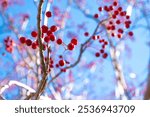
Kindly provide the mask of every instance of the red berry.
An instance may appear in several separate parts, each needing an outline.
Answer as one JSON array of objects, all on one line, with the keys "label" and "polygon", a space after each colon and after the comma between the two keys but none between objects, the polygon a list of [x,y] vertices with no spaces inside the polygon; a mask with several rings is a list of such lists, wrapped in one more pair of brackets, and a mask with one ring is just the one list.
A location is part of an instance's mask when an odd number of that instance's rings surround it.
[{"label": "red berry", "polygon": [[104,53],[102,57],[105,59],[106,57],[107,59],[108,54],[106,53]]},{"label": "red berry", "polygon": [[101,48],[100,53],[104,53],[104,49],[102,49]]},{"label": "red berry", "polygon": [[118,10],[114,11],[114,15],[118,15],[120,13],[117,11]]},{"label": "red berry", "polygon": [[100,55],[100,53],[98,52],[94,54],[96,55],[94,56],[99,57]]},{"label": "red berry", "polygon": [[52,14],[49,10],[48,12],[47,10],[46,15],[48,18],[52,16]]},{"label": "red berry", "polygon": [[54,25],[50,27],[50,30],[53,32],[57,31],[57,26]]},{"label": "red berry", "polygon": [[103,43],[106,45],[108,45],[108,42],[106,41]]},{"label": "red berry", "polygon": [[26,41],[26,38],[24,37],[20,37],[20,41],[23,45]]},{"label": "red berry", "polygon": [[114,3],[113,1],[113,5],[116,6],[119,4],[115,1]]},{"label": "red berry", "polygon": [[113,19],[116,19],[116,15],[114,13],[112,16]]},{"label": "red berry", "polygon": [[62,43],[62,39],[57,39],[57,41],[56,41],[58,45],[61,45]]},{"label": "red berry", "polygon": [[110,9],[106,6],[104,6],[104,10],[108,12],[109,10]]},{"label": "red berry", "polygon": [[65,61],[63,60],[59,60],[59,64],[60,66],[64,66],[65,65]]},{"label": "red berry", "polygon": [[119,11],[121,12],[122,11],[122,7],[119,7],[118,10]]},{"label": "red berry", "polygon": [[113,6],[109,6],[109,10],[112,11],[113,10]]},{"label": "red berry", "polygon": [[50,40],[50,37],[48,36],[47,35],[44,39],[44,40],[47,44]]},{"label": "red berry", "polygon": [[56,66],[57,69],[59,66],[59,64],[54,65]]},{"label": "red berry", "polygon": [[123,29],[120,29],[119,27],[118,31],[119,33],[123,33]]},{"label": "red berry", "polygon": [[102,11],[102,7],[100,7],[97,9],[101,12]]},{"label": "red berry", "polygon": [[32,31],[31,34],[32,37],[37,37],[37,32],[36,31]]},{"label": "red berry", "polygon": [[52,34],[51,30],[48,30],[47,33],[48,37],[49,36]]},{"label": "red berry", "polygon": [[111,35],[113,38],[115,36],[113,32]]},{"label": "red berry", "polygon": [[77,45],[78,42],[76,38],[73,38],[71,41],[71,42],[73,45]]},{"label": "red berry", "polygon": [[93,37],[92,35],[92,39],[95,40],[98,38],[94,35]]},{"label": "red berry", "polygon": [[32,41],[29,39],[26,40],[26,45],[29,46],[33,45],[32,44]]},{"label": "red berry", "polygon": [[67,47],[69,51],[70,50],[73,50],[74,49],[74,45],[71,43],[69,43]]},{"label": "red berry", "polygon": [[55,41],[56,38],[52,33],[49,37],[51,41]]},{"label": "red berry", "polygon": [[121,34],[116,35],[119,37],[117,38],[121,38]]},{"label": "red berry", "polygon": [[121,23],[120,20],[116,20],[116,24],[120,24]]},{"label": "red berry", "polygon": [[94,17],[95,18],[97,19],[99,16],[98,14],[95,14]]},{"label": "red berry", "polygon": [[37,48],[37,44],[35,43],[36,42],[32,43],[32,49],[36,49]]},{"label": "red berry", "polygon": [[47,33],[48,29],[48,27],[44,25],[42,27],[42,33]]},{"label": "red berry", "polygon": [[113,24],[111,27],[111,30],[115,30],[115,26]]},{"label": "red berry", "polygon": [[130,15],[129,17],[127,14],[126,19],[130,19]]},{"label": "red berry", "polygon": [[130,35],[128,36],[133,36],[133,32],[130,31],[128,34]]},{"label": "red berry", "polygon": [[126,24],[125,27],[128,28],[131,26],[128,24]]},{"label": "red berry", "polygon": [[88,37],[90,35],[88,34],[90,33],[86,32],[85,31],[84,36]]}]

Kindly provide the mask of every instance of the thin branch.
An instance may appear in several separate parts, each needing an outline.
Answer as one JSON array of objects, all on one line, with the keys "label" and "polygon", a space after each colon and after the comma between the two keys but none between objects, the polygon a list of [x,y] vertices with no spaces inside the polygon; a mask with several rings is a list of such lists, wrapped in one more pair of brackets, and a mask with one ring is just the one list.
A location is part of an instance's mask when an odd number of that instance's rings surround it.
[{"label": "thin branch", "polygon": [[45,74],[46,74],[46,70],[45,65],[43,51],[43,47],[41,37],[41,14],[42,6],[44,1],[42,0],[40,0],[38,8],[37,21],[37,27],[38,37],[37,37],[39,45],[40,56],[41,66],[42,64],[42,69],[44,73]]},{"label": "thin branch", "polygon": [[[68,66],[63,69],[69,69],[74,67],[79,63],[81,59],[83,54],[87,48],[88,47],[87,44],[91,41],[93,36],[95,35],[98,30],[99,26],[103,24],[105,21],[109,19],[108,17],[107,19],[100,21],[96,27],[92,35],[82,44],[81,43],[80,51],[79,55],[77,59],[74,63],[69,66]],[[48,84],[49,84],[59,76],[62,72],[61,70],[60,72],[59,72],[50,80]]]}]

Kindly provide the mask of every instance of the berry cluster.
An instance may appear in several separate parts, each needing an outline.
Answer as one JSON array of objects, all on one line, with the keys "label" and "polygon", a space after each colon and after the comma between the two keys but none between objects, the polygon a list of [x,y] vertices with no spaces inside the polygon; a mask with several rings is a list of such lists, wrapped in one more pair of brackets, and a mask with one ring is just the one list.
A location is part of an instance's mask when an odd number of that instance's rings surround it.
[{"label": "berry cluster", "polygon": [[[130,28],[131,23],[132,23],[130,19],[130,18],[129,14],[128,16],[125,10],[124,12],[122,7],[118,5],[118,1],[117,3],[116,1],[111,4],[113,5],[101,7],[98,8],[99,12],[100,12],[104,11],[108,13],[110,18],[109,19],[106,23],[105,25],[107,30],[109,33],[111,37],[115,37],[119,39],[122,38],[124,33],[126,29]],[[131,32],[128,32],[128,34],[129,36],[133,36],[133,32],[129,31]],[[94,18],[98,18],[99,16],[100,15],[96,14],[95,13]]]},{"label": "berry cluster", "polygon": [[[101,44],[101,46],[99,47],[101,47],[99,51],[95,53],[96,58],[97,57],[100,57],[102,54],[102,58],[106,59],[108,55],[105,51],[106,47],[107,47],[108,43],[106,40],[101,38],[100,35],[95,35],[91,37],[93,40],[98,40],[99,44]],[[88,31],[87,33],[86,31],[84,34],[85,37],[88,37],[89,35]]]},{"label": "berry cluster", "polygon": [[8,36],[5,40],[4,38],[5,49],[7,52],[12,53],[13,52],[13,48],[14,44],[13,40]]},{"label": "berry cluster", "polygon": [[[130,28],[131,23],[130,16],[127,15],[126,11],[123,11],[123,8],[118,5],[118,2],[114,1],[116,2],[114,2],[109,6],[99,7],[98,10],[99,12],[103,12],[103,11],[107,13],[108,13],[109,17],[107,21],[104,24],[108,33],[112,37],[114,37],[120,39],[123,37],[123,33],[124,34],[126,29]],[[100,51],[95,53],[96,58],[97,57],[100,57],[102,54],[102,58],[106,59],[108,55],[105,51],[106,47],[108,44],[108,42],[104,39],[100,39],[100,36],[99,35],[95,35],[91,37],[93,38],[91,39],[95,40],[99,40],[99,43],[102,44],[101,47]],[[99,17],[99,14],[97,13],[92,16],[96,19],[100,18]],[[133,36],[133,32],[131,31],[127,33],[129,34],[128,35],[132,37]],[[90,33],[86,32],[84,34],[85,37],[88,37]]]},{"label": "berry cluster", "polygon": [[[42,48],[44,51],[48,49],[49,47],[49,42],[50,44],[50,45],[55,44],[59,45],[57,46],[62,46],[66,49],[70,51],[74,50],[75,46],[79,43],[78,42],[77,38],[72,38],[70,42],[68,43],[70,44],[65,44],[61,38],[56,38],[55,33],[56,32],[57,32],[59,28],[55,25],[53,25],[49,27],[45,25],[41,26],[42,37],[41,35],[42,43],[43,47]],[[32,40],[22,36],[23,37],[19,37],[21,38],[19,39],[21,43],[26,45],[27,46],[31,47],[33,49],[37,49],[39,46],[37,38],[38,34],[38,32],[37,31],[33,31],[32,30],[31,35],[34,41],[32,41]],[[48,70],[50,73],[50,68],[55,68],[53,67],[60,68],[63,72],[67,71],[61,67],[63,67],[67,64],[69,64],[69,62],[62,58],[64,57],[60,56],[58,61],[55,65],[54,62],[54,61],[51,56],[50,58],[45,57],[45,60],[46,62],[48,58],[49,60],[49,70]],[[49,10],[48,12],[45,13],[47,14],[45,14],[47,18],[49,18],[53,15],[52,14]]]}]

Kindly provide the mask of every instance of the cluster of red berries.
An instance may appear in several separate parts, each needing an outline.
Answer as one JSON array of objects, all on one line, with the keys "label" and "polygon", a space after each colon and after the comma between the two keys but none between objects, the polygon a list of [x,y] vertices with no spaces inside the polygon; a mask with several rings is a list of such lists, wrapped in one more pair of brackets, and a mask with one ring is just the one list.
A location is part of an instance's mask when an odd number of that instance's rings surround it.
[{"label": "cluster of red berries", "polygon": [[[101,45],[101,48],[98,53],[97,51],[95,54],[96,57],[100,57],[101,54],[102,56],[102,58],[106,59],[108,55],[105,51],[106,47],[107,47],[108,43],[105,39],[101,39],[100,35],[95,35],[91,37],[93,40],[98,40]],[[86,32],[85,31],[84,36],[88,37],[90,35],[88,34],[90,33]]]},{"label": "cluster of red berries", "polygon": [[[123,8],[117,4],[119,3],[115,1],[116,2],[111,3],[113,4],[109,6],[100,7],[98,8],[99,12],[105,11],[106,12],[109,14],[110,18],[105,25],[106,25],[106,28],[110,35],[110,36],[120,38],[118,39],[122,38],[123,35],[125,31],[123,30],[130,28],[131,23],[132,23],[130,19],[130,16],[127,15],[126,11],[123,11]],[[129,32],[128,33],[129,36],[133,36],[133,32],[131,31]],[[94,17],[94,18],[98,18],[99,16],[99,14],[95,14]]]},{"label": "cluster of red berries", "polygon": [[[57,39],[55,35],[55,32],[58,31],[58,27],[55,25],[53,25],[49,27],[45,25],[44,24],[41,28],[42,35],[41,36],[42,40],[43,50],[45,50],[49,47],[47,46],[51,41],[51,44],[55,42],[56,44],[60,46],[60,45],[65,46],[65,50],[66,48],[71,51],[75,48],[74,47],[78,44],[78,42],[77,38],[73,37],[75,38],[72,38],[69,44],[64,44],[63,40],[60,38]],[[32,39],[28,39],[25,37],[20,37],[20,39],[19,39],[22,44],[27,44],[25,45],[30,46],[33,48],[31,49],[35,49],[39,46],[37,38],[38,34],[36,31],[32,31],[31,34],[31,35],[34,39],[34,41],[30,40]],[[49,71],[50,73],[50,68],[52,68],[57,67],[55,68],[61,68],[62,71],[64,72],[67,70],[64,70],[63,68],[60,67],[62,67],[66,65],[67,64],[68,64],[70,63],[62,58],[60,58],[60,59],[56,65],[54,65],[54,61],[51,57],[49,61],[50,62],[49,65]],[[53,15],[52,14],[49,10],[45,15],[49,18]],[[47,59],[46,57],[45,62]]]},{"label": "cluster of red berries", "polygon": [[12,53],[13,52],[13,48],[14,44],[13,40],[8,36],[5,40],[4,38],[5,49],[7,52]]}]

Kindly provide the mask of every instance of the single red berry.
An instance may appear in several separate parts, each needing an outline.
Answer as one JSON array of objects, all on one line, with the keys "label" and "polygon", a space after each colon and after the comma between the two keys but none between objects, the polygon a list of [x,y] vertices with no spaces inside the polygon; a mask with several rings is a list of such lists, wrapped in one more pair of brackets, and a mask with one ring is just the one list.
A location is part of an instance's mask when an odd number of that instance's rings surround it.
[{"label": "single red berry", "polygon": [[113,5],[116,6],[119,4],[115,1],[114,3],[113,1]]},{"label": "single red berry", "polygon": [[113,10],[113,6],[109,6],[109,10],[112,11]]},{"label": "single red berry", "polygon": [[108,12],[109,10],[110,9],[106,6],[104,6],[104,10]]},{"label": "single red berry", "polygon": [[111,26],[107,26],[107,30],[111,30]]},{"label": "single red berry", "polygon": [[37,37],[37,32],[36,31],[32,31],[31,34],[32,37]]},{"label": "single red berry", "polygon": [[112,26],[113,22],[114,21],[109,21],[109,25],[110,23]]},{"label": "single red berry", "polygon": [[130,35],[128,36],[133,36],[133,32],[130,31],[128,34]]},{"label": "single red berry", "polygon": [[63,58],[63,56],[61,55],[59,55],[59,58]]},{"label": "single red berry", "polygon": [[37,44],[35,43],[36,42],[32,43],[32,49],[36,49],[37,48]]},{"label": "single red berry", "polygon": [[122,7],[119,7],[118,10],[120,13],[122,11]]},{"label": "single red berry", "polygon": [[29,46],[33,45],[32,44],[32,41],[29,39],[26,40],[26,45]]},{"label": "single red berry", "polygon": [[50,30],[49,31],[48,29],[47,34],[49,37],[52,33],[52,31]]},{"label": "single red berry", "polygon": [[50,27],[50,30],[53,32],[57,31],[58,28],[56,28],[58,27],[54,25]]},{"label": "single red berry", "polygon": [[69,43],[67,47],[69,51],[70,50],[73,50],[74,49],[74,45],[71,43]]},{"label": "single red berry", "polygon": [[101,12],[102,11],[102,7],[100,7],[97,9]]},{"label": "single red berry", "polygon": [[101,48],[100,53],[104,53],[104,49],[102,49]]},{"label": "single red berry", "polygon": [[99,57],[100,55],[100,53],[98,52],[94,54],[96,55],[94,56]]},{"label": "single red berry", "polygon": [[116,24],[120,24],[121,23],[120,20],[116,20]]},{"label": "single red berry", "polygon": [[61,45],[62,43],[62,39],[57,39],[57,41],[56,41],[58,45]]},{"label": "single red berry", "polygon": [[49,36],[51,41],[55,41],[56,37],[52,34]]},{"label": "single red berry", "polygon": [[100,39],[100,35],[97,35],[97,39]]},{"label": "single red berry", "polygon": [[26,41],[26,38],[24,37],[20,37],[20,41],[23,45]]},{"label": "single red berry", "polygon": [[116,35],[119,37],[117,38],[121,38],[121,34]]},{"label": "single red berry", "polygon": [[117,9],[115,12],[114,10],[114,15],[118,15],[119,13]]},{"label": "single red berry", "polygon": [[116,15],[114,13],[112,16],[113,19],[116,19]]},{"label": "single red berry", "polygon": [[44,25],[42,27],[42,33],[47,33],[48,29],[48,27]]},{"label": "single red berry", "polygon": [[127,14],[126,19],[130,19],[130,15],[129,17]]},{"label": "single red berry", "polygon": [[47,35],[44,39],[44,40],[47,44],[50,40],[50,37],[48,36]]},{"label": "single red berry", "polygon": [[111,30],[115,30],[115,25],[112,25],[111,28]]},{"label": "single red berry", "polygon": [[123,33],[124,32],[123,29],[119,28],[118,31],[119,33]]},{"label": "single red berry", "polygon": [[92,38],[94,40],[98,39],[97,38],[96,35],[93,35]]},{"label": "single red berry", "polygon": [[59,64],[54,65],[56,66],[57,69],[59,66]]},{"label": "single red berry", "polygon": [[61,69],[61,72],[66,72],[66,69]]},{"label": "single red berry", "polygon": [[104,44],[103,43],[102,48],[105,49],[106,45]]},{"label": "single red berry", "polygon": [[114,37],[115,36],[114,33],[111,33],[111,36]]},{"label": "single red berry", "polygon": [[77,39],[75,38],[74,37],[71,41],[71,42],[73,45],[77,45],[78,43]]},{"label": "single red berry", "polygon": [[106,53],[104,53],[102,57],[105,59],[106,57],[107,59],[108,54]]},{"label": "single red berry", "polygon": [[48,12],[47,10],[46,15],[48,18],[52,16],[52,14],[49,10]]},{"label": "single red berry", "polygon": [[88,37],[90,35],[88,34],[90,33],[86,32],[85,31],[84,36]]},{"label": "single red berry", "polygon": [[126,24],[125,26],[126,28],[130,28],[130,24]]},{"label": "single red berry", "polygon": [[98,14],[95,14],[94,17],[95,18],[97,19],[99,16]]},{"label": "single red berry", "polygon": [[59,60],[59,64],[60,66],[64,66],[65,65],[65,61],[63,60]]},{"label": "single red berry", "polygon": [[103,43],[106,45],[108,45],[108,42],[106,41]]}]

